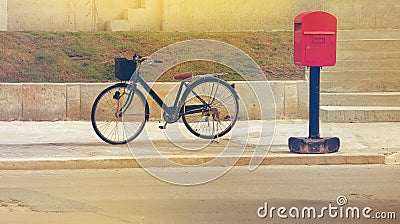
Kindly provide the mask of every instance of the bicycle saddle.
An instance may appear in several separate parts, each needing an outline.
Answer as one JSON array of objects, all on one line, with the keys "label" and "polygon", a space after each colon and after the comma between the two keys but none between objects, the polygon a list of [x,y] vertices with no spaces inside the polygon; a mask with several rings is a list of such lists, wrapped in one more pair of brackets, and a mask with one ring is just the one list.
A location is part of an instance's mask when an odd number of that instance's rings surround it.
[{"label": "bicycle saddle", "polygon": [[173,77],[175,80],[184,80],[192,77],[193,75],[193,73],[191,72],[187,72],[189,73],[174,74]]}]

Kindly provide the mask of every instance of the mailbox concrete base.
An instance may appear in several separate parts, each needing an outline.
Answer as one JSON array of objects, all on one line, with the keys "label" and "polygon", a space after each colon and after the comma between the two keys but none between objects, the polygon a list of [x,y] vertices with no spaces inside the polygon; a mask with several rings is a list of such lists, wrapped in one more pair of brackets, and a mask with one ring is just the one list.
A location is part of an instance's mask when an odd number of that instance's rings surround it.
[{"label": "mailbox concrete base", "polygon": [[290,151],[294,153],[305,154],[322,154],[333,153],[338,152],[340,145],[340,139],[335,137],[333,138],[297,138],[293,137],[289,139],[289,145]]}]

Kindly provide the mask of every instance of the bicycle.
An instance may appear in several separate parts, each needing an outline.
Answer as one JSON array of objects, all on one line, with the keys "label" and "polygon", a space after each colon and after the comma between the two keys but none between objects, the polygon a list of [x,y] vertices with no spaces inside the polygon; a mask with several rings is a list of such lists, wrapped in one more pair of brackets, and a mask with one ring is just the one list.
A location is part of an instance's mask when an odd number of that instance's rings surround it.
[{"label": "bicycle", "polygon": [[104,141],[110,144],[125,144],[135,139],[140,134],[149,118],[149,106],[144,94],[138,88],[139,83],[148,94],[149,94],[162,109],[165,123],[160,129],[166,129],[167,124],[177,123],[182,117],[183,123],[190,132],[196,136],[205,139],[213,139],[221,137],[228,133],[237,122],[239,110],[238,95],[234,89],[234,85],[230,85],[226,82],[219,78],[223,73],[208,74],[195,76],[191,73],[178,74],[174,75],[174,79],[181,81],[173,106],[167,106],[157,93],[150,87],[140,74],[140,68],[142,63],[164,63],[161,61],[153,60],[135,54],[132,61],[125,58],[115,58],[115,75],[121,82],[107,88],[98,95],[94,102],[91,113],[91,120],[95,133]]}]

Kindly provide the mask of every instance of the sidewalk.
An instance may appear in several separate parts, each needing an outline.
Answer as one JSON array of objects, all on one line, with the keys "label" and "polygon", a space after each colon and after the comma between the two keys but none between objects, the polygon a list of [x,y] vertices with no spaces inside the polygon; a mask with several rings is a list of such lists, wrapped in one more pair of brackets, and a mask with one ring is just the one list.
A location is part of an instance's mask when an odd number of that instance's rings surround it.
[{"label": "sidewalk", "polygon": [[[239,159],[235,165],[248,165],[258,141],[257,134],[261,128],[260,121],[251,121],[248,133],[239,137],[233,137],[228,141],[229,136],[216,142],[179,139],[172,143],[168,140],[180,128],[174,125],[168,126],[166,131],[158,129],[158,122],[148,122],[143,133],[129,145],[115,146],[109,145],[103,142],[97,137],[92,129],[90,122],[0,122],[0,169],[19,169],[23,170],[50,169],[79,169],[122,168],[141,167],[138,162],[131,153],[130,149],[134,151],[135,158],[146,159],[154,166],[167,166],[158,156],[154,156],[154,148],[160,151],[163,156],[174,162],[189,165],[196,165],[211,161],[217,157],[221,158],[216,165],[226,165],[232,162],[232,159]],[[276,125],[275,136],[268,154],[262,161],[262,165],[298,165],[302,164],[313,165],[360,164],[400,164],[400,123],[368,123],[354,124],[332,123],[321,125],[321,136],[326,137],[339,137],[341,141],[341,147],[338,153],[326,155],[300,155],[290,153],[287,146],[288,137],[307,137],[308,127],[307,121],[278,121]],[[176,145],[198,147],[197,150],[183,150]],[[235,128],[240,129],[242,124],[239,122]],[[147,136],[151,136],[152,141],[147,140]],[[227,145],[226,153],[221,154]],[[267,150],[267,146],[261,146]]]}]

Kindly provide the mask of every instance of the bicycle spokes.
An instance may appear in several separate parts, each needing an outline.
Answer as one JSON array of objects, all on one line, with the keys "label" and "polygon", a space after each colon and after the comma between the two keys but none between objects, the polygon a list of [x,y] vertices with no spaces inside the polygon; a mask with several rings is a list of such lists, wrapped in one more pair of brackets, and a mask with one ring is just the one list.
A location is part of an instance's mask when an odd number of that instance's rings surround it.
[{"label": "bicycle spokes", "polygon": [[148,109],[145,97],[137,90],[133,98],[133,94],[129,94],[128,88],[128,84],[120,83],[106,89],[97,97],[93,106],[91,115],[93,128],[98,136],[107,143],[114,144],[123,144],[137,137],[142,130],[146,121],[148,114]]},{"label": "bicycle spokes", "polygon": [[182,117],[187,128],[195,135],[204,138],[215,138],[220,137],[230,131],[236,121],[238,114],[238,101],[237,96],[232,87],[222,80],[214,78],[207,78],[196,81],[187,88],[191,88],[185,99],[185,112]]}]

